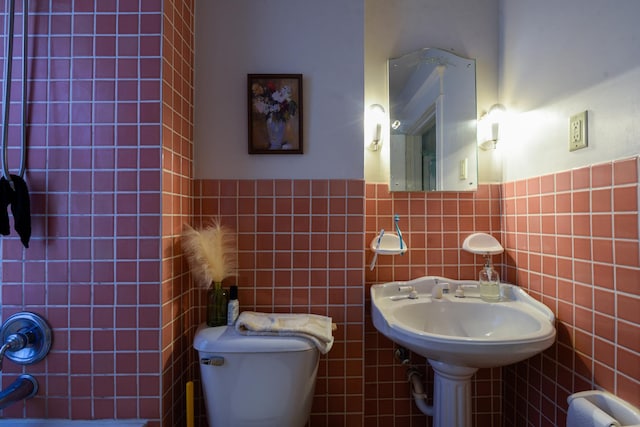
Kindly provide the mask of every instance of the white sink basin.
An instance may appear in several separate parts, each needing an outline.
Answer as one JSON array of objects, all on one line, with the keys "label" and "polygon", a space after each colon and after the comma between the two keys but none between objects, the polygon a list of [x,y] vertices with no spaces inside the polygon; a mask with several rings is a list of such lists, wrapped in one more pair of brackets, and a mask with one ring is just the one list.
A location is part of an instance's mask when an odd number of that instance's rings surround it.
[{"label": "white sink basin", "polygon": [[[418,407],[425,413],[433,416],[433,427],[468,427],[472,425],[471,402],[471,378],[478,368],[497,367],[521,361],[541,352],[552,345],[555,339],[554,315],[547,307],[532,298],[517,286],[500,284],[501,302],[486,302],[480,299],[476,281],[459,281],[438,277],[424,277],[407,282],[393,282],[371,286],[372,317],[374,325],[384,336],[414,352],[427,358],[434,371],[433,406],[429,407],[414,394]],[[449,293],[444,295],[440,290],[446,282]],[[455,297],[461,290],[464,294],[463,298]]]},{"label": "white sink basin", "polygon": [[[458,281],[434,277],[424,277],[406,282],[392,282],[371,287],[373,325],[383,334],[393,341],[427,358],[432,362],[441,362],[451,365],[474,368],[498,367],[524,360],[550,347],[555,340],[554,315],[547,307],[532,298],[521,289],[511,285],[501,284],[502,302],[493,303],[480,300],[474,281]],[[448,283],[450,292],[438,299],[431,296],[436,280],[441,284]],[[417,299],[398,298],[409,293],[406,287],[402,292],[398,290],[400,286],[414,288],[417,292]],[[464,286],[465,298],[454,297],[454,292],[460,286]]]}]

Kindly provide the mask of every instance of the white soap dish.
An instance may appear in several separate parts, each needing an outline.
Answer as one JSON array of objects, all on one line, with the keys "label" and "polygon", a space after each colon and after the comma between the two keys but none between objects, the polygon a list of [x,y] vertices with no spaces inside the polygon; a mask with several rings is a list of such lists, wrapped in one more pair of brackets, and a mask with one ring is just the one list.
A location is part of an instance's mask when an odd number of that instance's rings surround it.
[{"label": "white soap dish", "polygon": [[384,233],[380,239],[378,234],[371,242],[370,249],[375,253],[382,255],[395,255],[404,254],[407,250],[406,241],[402,240],[402,249],[400,246],[400,239],[398,235],[394,233]]},{"label": "white soap dish", "polygon": [[486,255],[494,255],[504,253],[504,248],[500,244],[493,236],[485,233],[473,233],[464,240],[462,248],[467,251],[475,254]]}]

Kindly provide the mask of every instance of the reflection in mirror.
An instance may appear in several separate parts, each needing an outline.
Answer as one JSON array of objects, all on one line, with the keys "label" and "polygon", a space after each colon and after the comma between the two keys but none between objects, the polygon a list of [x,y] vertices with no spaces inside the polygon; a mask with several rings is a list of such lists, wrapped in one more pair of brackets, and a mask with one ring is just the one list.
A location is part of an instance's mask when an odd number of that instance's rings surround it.
[{"label": "reflection in mirror", "polygon": [[477,189],[477,153],[475,60],[464,58],[442,49],[426,48],[388,61],[390,118],[391,122],[390,155],[390,191],[461,191]]}]

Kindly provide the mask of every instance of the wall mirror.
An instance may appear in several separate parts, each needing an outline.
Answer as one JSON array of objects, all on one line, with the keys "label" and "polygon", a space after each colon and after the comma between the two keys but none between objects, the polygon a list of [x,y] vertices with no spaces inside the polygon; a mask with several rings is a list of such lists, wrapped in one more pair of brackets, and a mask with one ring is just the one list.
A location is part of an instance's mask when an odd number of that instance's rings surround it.
[{"label": "wall mirror", "polygon": [[442,49],[426,48],[388,60],[390,132],[390,191],[461,191],[477,189],[477,134],[476,81],[475,60],[462,57]]}]

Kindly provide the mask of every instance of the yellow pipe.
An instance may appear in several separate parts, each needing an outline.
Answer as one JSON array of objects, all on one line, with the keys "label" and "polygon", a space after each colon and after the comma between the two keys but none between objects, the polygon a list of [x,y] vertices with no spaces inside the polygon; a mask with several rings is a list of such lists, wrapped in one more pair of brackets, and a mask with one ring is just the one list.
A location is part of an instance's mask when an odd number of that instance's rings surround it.
[{"label": "yellow pipe", "polygon": [[186,385],[186,427],[194,427],[194,413],[193,390],[193,381],[188,381]]}]

